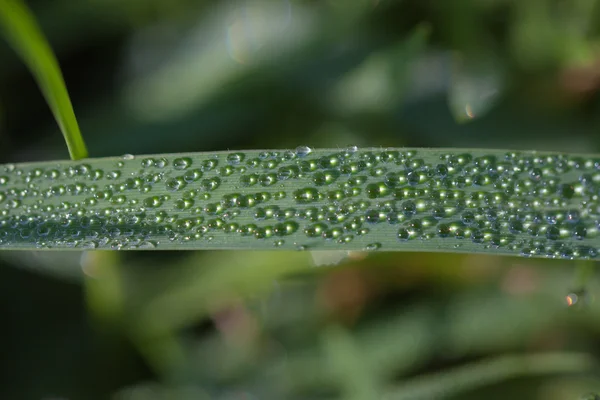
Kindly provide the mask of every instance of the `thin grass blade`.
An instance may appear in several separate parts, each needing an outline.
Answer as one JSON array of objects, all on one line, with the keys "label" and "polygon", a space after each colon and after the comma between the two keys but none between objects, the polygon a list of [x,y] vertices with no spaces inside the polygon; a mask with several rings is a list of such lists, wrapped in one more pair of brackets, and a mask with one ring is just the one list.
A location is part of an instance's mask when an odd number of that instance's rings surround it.
[{"label": "thin grass blade", "polygon": [[20,0],[0,0],[0,30],[10,44],[23,60],[34,76],[53,113],[66,141],[72,160],[87,158],[88,153],[79,128],[60,68],[51,48],[38,25],[33,15],[26,5]]},{"label": "thin grass blade", "polygon": [[587,354],[577,353],[543,353],[527,355],[508,355],[489,360],[481,361],[429,376],[418,377],[382,397],[386,400],[421,400],[449,398],[468,391],[519,377],[551,375],[591,373],[597,366],[593,358]]}]

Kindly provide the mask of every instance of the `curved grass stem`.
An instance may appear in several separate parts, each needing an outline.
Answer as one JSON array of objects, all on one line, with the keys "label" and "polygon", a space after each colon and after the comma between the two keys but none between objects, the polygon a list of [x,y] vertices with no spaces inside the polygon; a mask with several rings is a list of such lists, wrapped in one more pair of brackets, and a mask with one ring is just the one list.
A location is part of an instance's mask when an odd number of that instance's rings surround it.
[{"label": "curved grass stem", "polygon": [[0,28],[8,41],[31,71],[48,103],[65,139],[72,160],[88,158],[88,153],[80,131],[59,65],[49,44],[40,29],[33,15],[22,0],[0,0]]}]

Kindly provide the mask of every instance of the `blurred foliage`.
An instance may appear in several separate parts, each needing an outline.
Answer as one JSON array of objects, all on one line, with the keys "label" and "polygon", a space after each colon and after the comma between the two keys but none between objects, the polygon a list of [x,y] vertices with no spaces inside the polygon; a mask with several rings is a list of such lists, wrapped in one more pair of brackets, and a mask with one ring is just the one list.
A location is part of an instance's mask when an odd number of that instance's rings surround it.
[{"label": "blurred foliage", "polygon": [[[596,300],[600,282],[590,271],[596,264],[469,255],[353,253],[336,266],[315,267],[308,253],[218,252],[89,253],[83,254],[0,252],[3,354],[2,399],[98,399],[306,399],[435,398],[466,399],[575,399],[600,389],[597,361],[600,355],[600,306]],[[476,147],[599,152],[600,2],[593,0],[351,0],[249,0],[245,1],[85,0],[28,1],[58,58],[92,156],[252,148],[281,148],[307,144],[318,147],[377,146]],[[5,42],[0,43],[0,156],[3,162],[66,158],[68,154],[32,77]]]}]

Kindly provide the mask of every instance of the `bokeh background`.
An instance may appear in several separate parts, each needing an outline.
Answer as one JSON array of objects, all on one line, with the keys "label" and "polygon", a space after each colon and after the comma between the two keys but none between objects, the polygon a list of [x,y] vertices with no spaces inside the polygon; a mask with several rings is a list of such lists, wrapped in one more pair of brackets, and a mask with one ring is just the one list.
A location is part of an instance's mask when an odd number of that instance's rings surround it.
[{"label": "bokeh background", "polygon": [[[486,256],[407,253],[312,253],[224,252],[67,252],[0,252],[0,399],[214,399],[225,400],[292,399],[577,399],[589,392],[600,392],[600,332],[599,279],[582,276],[596,264]],[[600,152],[600,0],[28,0],[59,59],[91,156],[291,147],[397,146],[500,148],[582,152]],[[6,43],[0,40],[0,162],[68,159],[68,152],[52,116],[30,74]]]}]

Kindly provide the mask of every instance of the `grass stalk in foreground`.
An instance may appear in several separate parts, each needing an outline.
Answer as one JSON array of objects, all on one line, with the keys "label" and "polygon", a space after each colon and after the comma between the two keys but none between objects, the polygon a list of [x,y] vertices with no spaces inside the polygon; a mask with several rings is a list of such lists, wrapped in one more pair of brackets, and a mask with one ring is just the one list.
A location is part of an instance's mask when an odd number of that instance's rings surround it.
[{"label": "grass stalk in foreground", "polygon": [[33,74],[45,97],[64,136],[69,150],[70,156],[73,160],[86,158],[88,153],[79,128],[60,68],[50,46],[40,29],[31,12],[22,0],[0,0],[0,29],[9,43],[19,55]]},{"label": "grass stalk in foreground", "polygon": [[465,149],[331,149],[313,150],[303,146],[293,150],[238,151],[210,153],[167,154],[151,156],[92,159],[83,162],[65,161],[0,166],[0,249],[254,249],[432,251],[484,253],[572,259],[597,258],[600,239],[598,225],[600,221],[600,156]]}]

